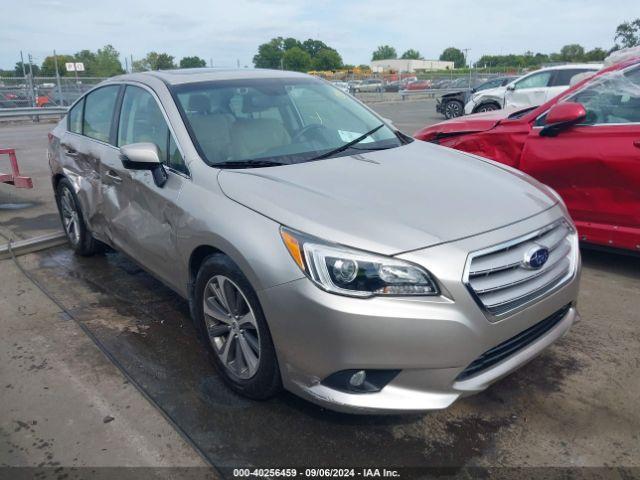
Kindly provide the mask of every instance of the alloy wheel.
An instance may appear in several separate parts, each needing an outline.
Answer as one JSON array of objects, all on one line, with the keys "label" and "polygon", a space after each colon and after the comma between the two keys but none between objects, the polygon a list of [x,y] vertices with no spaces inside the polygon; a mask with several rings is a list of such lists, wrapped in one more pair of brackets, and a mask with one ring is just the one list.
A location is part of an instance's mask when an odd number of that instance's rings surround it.
[{"label": "alloy wheel", "polygon": [[255,375],[260,365],[260,336],[255,315],[247,299],[237,284],[225,276],[221,275],[214,275],[206,284],[203,297],[203,309],[207,334],[210,342],[221,363],[232,376],[241,379],[249,379]]},{"label": "alloy wheel", "polygon": [[79,215],[73,195],[68,188],[64,188],[60,200],[60,204],[64,229],[70,242],[74,245],[78,245],[80,241],[80,228]]},{"label": "alloy wheel", "polygon": [[446,104],[445,113],[445,117],[448,119],[455,118],[461,116],[461,107],[459,103],[457,102],[450,102]]}]

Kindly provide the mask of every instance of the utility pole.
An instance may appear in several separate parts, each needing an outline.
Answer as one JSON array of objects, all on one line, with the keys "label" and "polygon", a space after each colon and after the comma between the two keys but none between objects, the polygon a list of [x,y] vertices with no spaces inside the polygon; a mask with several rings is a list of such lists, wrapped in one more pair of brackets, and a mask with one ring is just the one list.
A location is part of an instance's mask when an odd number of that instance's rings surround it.
[{"label": "utility pole", "polygon": [[468,52],[472,49],[466,48],[461,50],[464,52],[465,64],[465,66],[469,68],[468,88],[470,89],[471,87],[471,69],[469,64],[468,66]]},{"label": "utility pole", "polygon": [[133,58],[132,54],[130,54],[131,68],[131,73],[135,72],[134,71],[134,65]]},{"label": "utility pole", "polygon": [[58,68],[57,56],[55,50],[53,50],[54,62],[56,77],[57,88],[58,94],[58,103],[61,107],[64,103],[63,102],[61,87],[61,83],[60,76]]},{"label": "utility pole", "polygon": [[32,103],[33,107],[37,106],[37,99],[35,89],[35,85],[33,79],[33,73],[32,56],[29,52],[28,56],[29,68],[29,85],[31,93]]}]

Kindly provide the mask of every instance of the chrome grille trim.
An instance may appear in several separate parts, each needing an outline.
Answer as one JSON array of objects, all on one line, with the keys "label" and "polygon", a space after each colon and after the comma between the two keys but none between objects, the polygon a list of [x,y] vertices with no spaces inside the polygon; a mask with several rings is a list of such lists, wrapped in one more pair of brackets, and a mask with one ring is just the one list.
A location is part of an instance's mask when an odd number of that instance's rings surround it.
[{"label": "chrome grille trim", "polygon": [[[574,228],[566,220],[561,219],[533,232],[491,247],[470,253],[467,260],[463,277],[463,282],[476,302],[488,315],[490,321],[496,321],[505,315],[526,307],[543,296],[566,284],[575,273],[577,262],[577,236]],[[536,245],[547,247],[550,253],[549,258],[543,267],[537,271],[523,268],[524,253]]]}]

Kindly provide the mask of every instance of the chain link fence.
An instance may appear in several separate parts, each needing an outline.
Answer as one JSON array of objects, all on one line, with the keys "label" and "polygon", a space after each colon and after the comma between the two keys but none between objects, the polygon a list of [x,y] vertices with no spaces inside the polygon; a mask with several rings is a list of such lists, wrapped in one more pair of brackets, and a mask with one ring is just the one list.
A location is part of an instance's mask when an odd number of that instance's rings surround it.
[{"label": "chain link fence", "polygon": [[43,107],[69,106],[85,92],[106,79],[95,77],[32,77],[28,75],[24,77],[0,77],[0,108]]}]

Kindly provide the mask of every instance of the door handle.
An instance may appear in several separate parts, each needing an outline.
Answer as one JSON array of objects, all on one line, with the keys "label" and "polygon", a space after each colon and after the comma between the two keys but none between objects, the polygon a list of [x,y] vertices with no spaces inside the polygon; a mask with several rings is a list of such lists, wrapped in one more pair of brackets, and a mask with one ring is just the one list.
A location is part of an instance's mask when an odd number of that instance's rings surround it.
[{"label": "door handle", "polygon": [[62,145],[65,150],[66,155],[70,157],[77,157],[79,154],[79,152],[69,145],[64,144]]},{"label": "door handle", "polygon": [[105,175],[107,177],[113,181],[115,183],[120,183],[122,182],[122,178],[114,171],[112,170],[108,170]]},{"label": "door handle", "polygon": [[640,140],[635,140],[633,143],[636,148],[640,148]]}]

